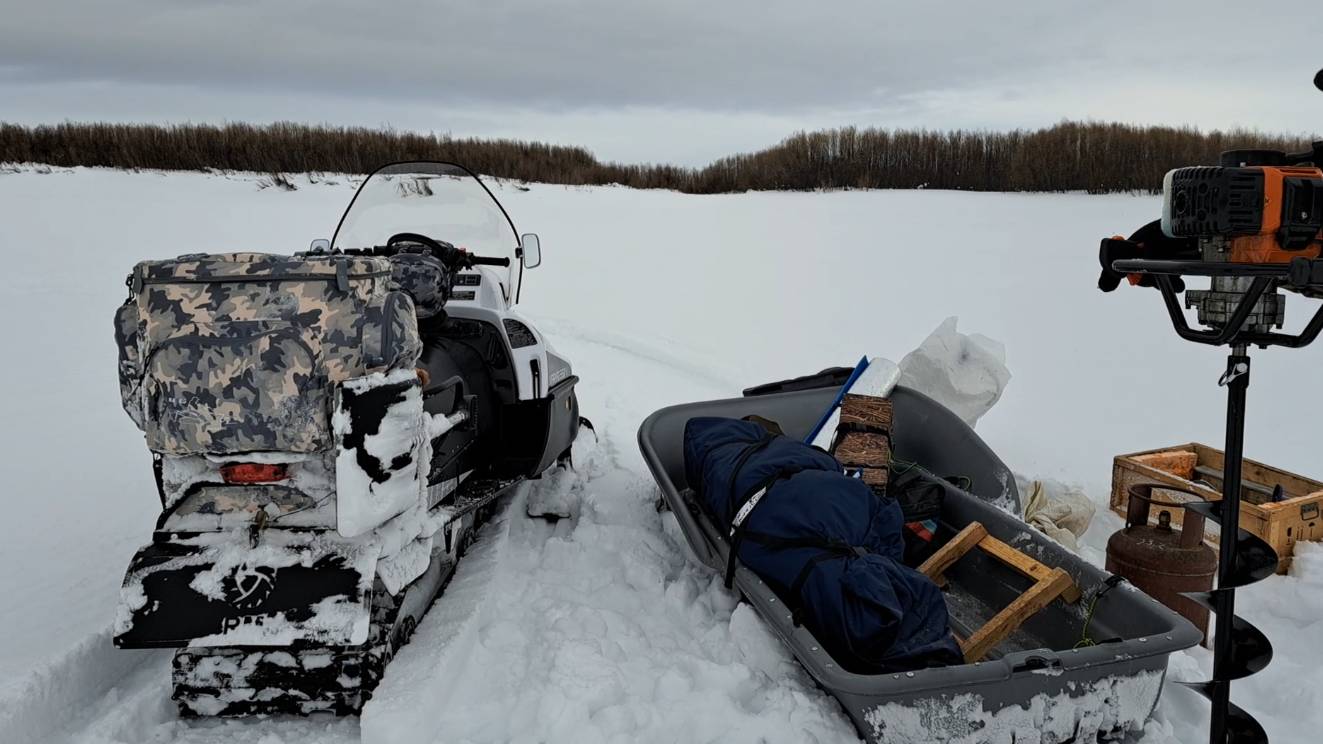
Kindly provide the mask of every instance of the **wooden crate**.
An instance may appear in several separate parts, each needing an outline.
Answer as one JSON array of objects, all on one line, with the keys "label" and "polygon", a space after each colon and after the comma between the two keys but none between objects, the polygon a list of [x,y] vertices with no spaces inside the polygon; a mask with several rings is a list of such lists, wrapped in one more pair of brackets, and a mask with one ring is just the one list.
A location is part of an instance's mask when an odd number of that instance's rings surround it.
[{"label": "wooden crate", "polygon": [[[1268,542],[1280,556],[1278,573],[1285,573],[1290,565],[1295,542],[1323,540],[1323,483],[1245,458],[1242,471],[1242,502],[1240,526]],[[1129,487],[1141,483],[1165,484],[1198,492],[1211,501],[1220,500],[1223,483],[1220,474],[1224,468],[1224,454],[1220,449],[1197,443],[1190,443],[1114,457],[1111,509],[1123,517],[1126,513]],[[1219,526],[1209,521],[1207,532],[1208,541],[1216,545],[1219,535]],[[1271,492],[1280,484],[1287,498],[1278,502],[1271,502]],[[1180,524],[1184,511],[1176,509],[1172,515],[1173,524]],[[1155,522],[1160,509],[1154,508],[1150,518]]]}]

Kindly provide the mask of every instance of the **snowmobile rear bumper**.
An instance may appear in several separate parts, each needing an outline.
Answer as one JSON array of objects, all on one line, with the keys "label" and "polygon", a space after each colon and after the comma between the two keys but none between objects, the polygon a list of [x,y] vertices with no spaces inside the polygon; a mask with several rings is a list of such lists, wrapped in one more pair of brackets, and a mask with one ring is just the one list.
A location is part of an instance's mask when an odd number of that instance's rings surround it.
[{"label": "snowmobile rear bumper", "polygon": [[201,545],[167,541],[154,543],[137,551],[124,579],[116,621],[114,643],[121,648],[244,646],[285,646],[302,642],[333,646],[358,646],[367,640],[377,555],[369,546],[335,541],[324,534],[311,533],[276,545],[264,543],[251,548],[244,534],[211,535],[221,541]]}]

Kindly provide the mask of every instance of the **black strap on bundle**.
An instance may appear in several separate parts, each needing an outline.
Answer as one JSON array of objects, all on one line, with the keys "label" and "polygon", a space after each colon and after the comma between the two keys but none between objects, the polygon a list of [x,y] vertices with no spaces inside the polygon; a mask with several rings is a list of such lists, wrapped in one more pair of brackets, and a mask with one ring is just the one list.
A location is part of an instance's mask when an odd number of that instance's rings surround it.
[{"label": "black strap on bundle", "polygon": [[769,432],[764,431],[759,439],[749,443],[737,458],[734,464],[727,486],[728,499],[732,504],[732,516],[734,508],[733,503],[735,499],[734,489],[739,475],[750,458],[755,454],[768,446],[775,437]]},{"label": "black strap on bundle", "polygon": [[[728,509],[733,524],[740,509],[757,491],[752,489],[737,500],[735,493],[735,487],[739,475],[751,457],[769,445],[776,438],[771,432],[764,430],[758,440],[748,444],[735,461],[727,487],[728,499]],[[726,588],[731,588],[737,551],[737,543],[730,545],[725,579]],[[730,539],[734,540],[735,533],[733,528]]]},{"label": "black strap on bundle", "polygon": [[729,551],[724,580],[726,588],[731,588],[739,549],[745,533],[744,525],[748,518],[766,493],[777,481],[788,478],[804,470],[801,465],[785,466],[770,474],[749,488],[736,503],[732,504],[732,518],[730,531],[728,535]]},{"label": "black strap on bundle", "polygon": [[818,564],[831,560],[865,556],[870,552],[864,547],[851,545],[846,542],[819,537],[808,537],[790,538],[749,531],[745,531],[745,536],[749,539],[772,549],[786,549],[811,548],[823,551],[806,562],[788,588],[787,603],[794,602],[792,613],[792,621],[797,626],[802,625],[802,614],[805,608],[801,593],[804,585]]},{"label": "black strap on bundle", "polygon": [[[831,559],[866,555],[868,550],[844,542],[817,537],[787,538],[763,534],[745,529],[744,524],[765,495],[778,481],[789,478],[806,469],[801,465],[786,465],[762,478],[736,497],[735,487],[741,472],[753,456],[767,447],[776,437],[769,432],[758,440],[747,444],[736,460],[727,488],[729,496],[730,530],[728,534],[728,552],[724,583],[727,589],[732,588],[740,545],[746,537],[773,549],[816,548],[825,551],[811,559],[802,569],[790,587],[791,596],[798,597],[804,583],[818,563]],[[793,610],[795,625],[800,624],[801,607]],[[858,430],[880,428],[861,425]]]}]

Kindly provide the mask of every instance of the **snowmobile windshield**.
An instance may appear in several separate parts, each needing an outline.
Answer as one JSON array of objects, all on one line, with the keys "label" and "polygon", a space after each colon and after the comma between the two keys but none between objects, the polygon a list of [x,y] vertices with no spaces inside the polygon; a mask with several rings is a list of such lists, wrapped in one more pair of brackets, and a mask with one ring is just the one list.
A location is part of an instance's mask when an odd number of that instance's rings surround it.
[{"label": "snowmobile windshield", "polygon": [[342,217],[332,241],[332,248],[341,250],[360,249],[386,245],[388,238],[400,233],[418,233],[437,240],[448,242],[479,256],[510,259],[509,268],[493,267],[503,273],[503,283],[509,288],[517,266],[519,240],[514,225],[501,205],[476,175],[461,166],[449,163],[420,161],[389,164],[370,174],[362,184]]}]

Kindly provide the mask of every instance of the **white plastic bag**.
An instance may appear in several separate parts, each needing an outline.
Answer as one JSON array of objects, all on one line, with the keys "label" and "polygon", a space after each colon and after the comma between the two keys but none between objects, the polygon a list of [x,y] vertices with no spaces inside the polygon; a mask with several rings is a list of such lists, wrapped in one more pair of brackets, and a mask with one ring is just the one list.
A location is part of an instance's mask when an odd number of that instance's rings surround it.
[{"label": "white plastic bag", "polygon": [[978,334],[963,334],[957,331],[957,317],[948,318],[917,348],[900,361],[901,385],[922,392],[951,410],[972,427],[1000,398],[1011,377],[1005,362],[1005,349],[1001,343]]}]

